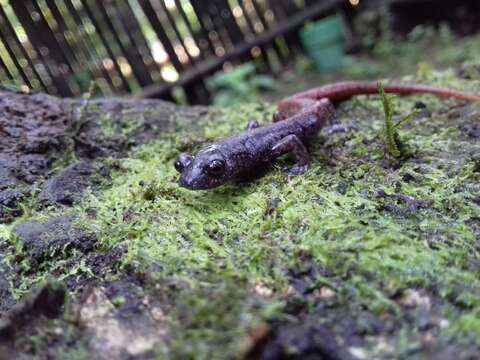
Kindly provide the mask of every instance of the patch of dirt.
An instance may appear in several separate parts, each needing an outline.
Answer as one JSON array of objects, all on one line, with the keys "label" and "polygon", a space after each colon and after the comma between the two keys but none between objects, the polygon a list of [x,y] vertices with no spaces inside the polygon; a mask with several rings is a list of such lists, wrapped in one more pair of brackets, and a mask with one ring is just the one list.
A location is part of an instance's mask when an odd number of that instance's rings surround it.
[{"label": "patch of dirt", "polygon": [[457,76],[463,79],[470,80],[480,79],[480,65],[476,64],[462,64],[457,70]]},{"label": "patch of dirt", "polygon": [[44,316],[48,318],[54,318],[59,316],[63,311],[63,307],[66,297],[65,287],[56,283],[46,283],[21,302],[11,309],[7,316],[3,318],[0,324],[0,344],[10,341],[15,337],[16,332],[20,330],[25,326],[31,326],[36,318]]},{"label": "patch of dirt", "polygon": [[395,194],[387,194],[385,191],[381,190],[376,193],[376,197],[383,200],[382,210],[393,213],[398,216],[402,216],[404,217],[417,214],[421,209],[427,209],[431,205],[431,201],[419,200],[407,195],[399,193]]},{"label": "patch of dirt", "polygon": [[449,115],[450,116],[460,120],[458,127],[462,134],[464,134],[467,139],[474,140],[478,140],[480,137],[480,127],[479,123],[480,117],[480,111],[478,107],[471,105],[467,105],[455,109],[450,112]]},{"label": "patch of dirt", "polygon": [[114,272],[118,268],[120,259],[125,252],[125,249],[119,247],[115,247],[117,248],[111,249],[107,252],[101,252],[97,251],[89,253],[87,256],[86,263],[92,271],[94,275],[100,278],[105,276],[110,272]]},{"label": "patch of dirt", "polygon": [[20,202],[24,197],[23,193],[15,189],[6,189],[0,192],[0,219],[4,222],[8,222],[12,220],[16,217],[21,215],[23,212],[20,206]]},{"label": "patch of dirt", "polygon": [[[448,327],[449,323],[442,312],[445,302],[434,290],[408,288],[392,294],[389,300],[398,307],[399,313],[385,312],[380,316],[359,307],[349,306],[347,291],[336,287],[341,281],[317,265],[308,255],[304,253],[303,262],[290,270],[290,284],[286,300],[285,313],[290,315],[284,319],[271,322],[267,338],[251,354],[254,359],[366,359],[370,358],[365,349],[374,348],[395,348],[395,344],[390,343],[400,332],[410,330],[406,334],[412,346],[408,354],[427,358],[442,358],[443,350],[448,349],[450,355],[454,350],[452,345],[438,343],[444,338],[438,338],[439,331]],[[463,349],[465,356],[475,356],[476,347]],[[389,358],[388,352],[384,358]]]},{"label": "patch of dirt", "polygon": [[310,324],[291,325],[280,327],[275,330],[272,340],[267,343],[256,357],[263,360],[288,359],[311,359],[334,360],[353,360],[357,358],[348,352],[344,344],[339,343],[337,334],[333,332],[328,328],[317,323],[308,323]]},{"label": "patch of dirt", "polygon": [[[355,310],[350,308],[339,300],[337,292],[330,287],[335,285],[336,279],[329,273],[318,266],[308,254],[302,254],[303,261],[289,271],[290,284],[286,300],[286,307],[285,311],[290,317],[286,320],[273,322],[271,335],[256,357],[262,359],[357,359],[355,352],[350,349],[366,345],[365,336],[378,336],[383,333],[389,334],[395,326],[391,319],[387,318],[382,319],[360,309]],[[320,279],[328,279],[331,286],[322,285]]]},{"label": "patch of dirt", "polygon": [[88,340],[89,352],[98,354],[98,359],[147,358],[153,357],[154,346],[159,346],[166,335],[166,318],[161,307],[148,297],[144,296],[142,290],[129,279],[109,284],[107,288],[101,287],[93,287],[85,292],[83,300],[75,306],[79,326],[83,329]]}]

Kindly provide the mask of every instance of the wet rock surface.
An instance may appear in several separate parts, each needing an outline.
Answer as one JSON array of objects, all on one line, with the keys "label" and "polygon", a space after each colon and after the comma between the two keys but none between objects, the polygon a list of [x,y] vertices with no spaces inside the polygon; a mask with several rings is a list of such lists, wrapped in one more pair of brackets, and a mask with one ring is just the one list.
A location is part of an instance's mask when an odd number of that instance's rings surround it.
[{"label": "wet rock surface", "polygon": [[12,294],[12,290],[10,284],[8,280],[9,270],[8,266],[5,261],[5,258],[8,251],[8,247],[4,239],[0,238],[0,319],[3,315],[3,314],[15,304],[15,301]]},{"label": "wet rock surface", "polygon": [[2,350],[1,346],[13,339],[17,331],[23,327],[28,325],[30,326],[34,323],[35,319],[43,316],[47,318],[54,318],[60,316],[66,297],[66,292],[64,287],[58,283],[52,282],[48,282],[41,286],[33,292],[22,301],[14,306],[5,317],[3,317],[0,323],[0,350]]},{"label": "wet rock surface", "polygon": [[96,174],[103,173],[99,167],[89,163],[83,162],[79,162],[71,165],[59,171],[59,173],[55,175],[44,183],[42,190],[38,197],[39,201],[43,203],[47,203],[51,204],[56,203],[66,205],[71,205],[80,199],[83,192],[91,183],[92,176]]},{"label": "wet rock surface", "polygon": [[[201,108],[179,108],[169,103],[153,100],[100,99],[88,101],[77,99],[61,99],[43,94],[26,94],[11,92],[0,92],[0,182],[0,222],[7,222],[22,214],[19,205],[23,194],[30,194],[31,190],[41,185],[42,190],[38,197],[41,202],[69,205],[80,199],[83,191],[90,186],[93,175],[102,174],[101,166],[96,163],[107,157],[118,157],[134,146],[150,141],[174,126],[174,119],[179,113],[184,117],[196,117],[205,110]],[[71,164],[74,158],[77,163]],[[59,167],[59,163],[66,164]]]},{"label": "wet rock surface", "polygon": [[30,220],[14,226],[13,231],[23,245],[27,256],[35,265],[49,258],[55,257],[60,252],[67,252],[75,249],[85,253],[92,251],[96,241],[95,235],[84,232],[72,224],[73,219],[65,216],[52,219],[45,223],[42,223],[35,220]]},{"label": "wet rock surface", "polygon": [[[63,100],[37,95],[7,94],[21,102],[33,98],[34,114],[30,127],[18,126],[16,142],[28,137],[35,140],[13,150],[3,147],[0,171],[0,204],[10,211],[0,234],[0,317],[6,320],[0,328],[0,354],[8,358],[45,359],[82,358],[136,359],[174,358],[335,359],[406,358],[448,358],[460,352],[464,359],[477,354],[477,343],[454,329],[456,318],[475,313],[478,288],[473,277],[459,283],[451,270],[478,272],[478,258],[459,247],[458,238],[467,243],[478,234],[478,172],[474,149],[476,137],[468,132],[478,119],[475,105],[447,111],[444,118],[433,105],[431,118],[421,117],[404,134],[418,150],[414,158],[393,164],[382,160],[381,144],[369,124],[381,127],[381,116],[371,109],[348,106],[357,126],[356,131],[334,133],[314,150],[312,171],[303,178],[288,178],[274,169],[252,184],[193,194],[178,188],[170,161],[180,149],[189,151],[206,141],[242,129],[252,106],[218,119],[218,129],[206,120],[213,133],[204,135],[205,121],[199,133],[191,131],[194,121],[185,130],[175,122],[176,117],[195,120],[205,109],[182,109],[157,101],[103,100]],[[174,136],[134,151],[135,146],[157,139],[165,131],[186,131],[180,140]],[[41,285],[49,278],[59,279],[64,289]],[[36,130],[49,124],[62,130],[44,129],[45,138]],[[445,174],[457,185],[443,189]],[[269,122],[268,110],[262,108],[259,118]],[[18,122],[22,117],[16,107],[12,115]],[[420,221],[429,221],[429,227],[417,229]],[[466,318],[465,326],[475,326],[475,319]],[[411,239],[396,229],[408,229]],[[462,140],[458,148],[445,146]],[[94,193],[81,203],[83,193]],[[443,258],[450,260],[448,266],[438,262]],[[450,133],[441,135],[447,125]],[[21,170],[27,161],[31,166]]]},{"label": "wet rock surface", "polygon": [[23,193],[17,190],[13,189],[6,189],[0,192],[0,222],[7,222],[18,216],[22,214],[22,211],[20,207],[20,201],[23,199],[24,195]]},{"label": "wet rock surface", "polygon": [[[41,356],[60,358],[62,347],[75,348],[76,342],[66,341],[63,332],[66,328],[50,327],[49,318],[56,318],[61,314],[66,288],[75,291],[93,286],[86,297],[80,298],[77,306],[79,318],[86,330],[80,335],[76,326],[71,329],[81,339],[88,335],[89,346],[105,353],[105,358],[140,357],[148,358],[153,346],[164,336],[165,328],[161,321],[162,310],[142,300],[141,290],[129,281],[115,282],[104,290],[94,288],[94,284],[117,268],[124,250],[120,247],[107,252],[95,251],[96,236],[80,228],[72,216],[59,216],[48,219],[23,221],[14,225],[12,230],[27,266],[17,265],[10,267],[6,259],[15,251],[5,241],[0,242],[0,357],[13,358],[20,354],[36,353],[28,344],[30,336],[39,336],[36,329],[48,327],[44,340],[45,344],[54,343],[60,346],[43,348]],[[23,214],[24,205],[30,212],[49,206],[71,206],[81,199],[86,188],[94,191],[99,184],[108,179],[108,169],[102,163],[102,159],[121,157],[132,147],[151,141],[174,126],[176,116],[194,119],[204,112],[203,108],[180,108],[163,101],[111,99],[93,100],[88,103],[82,100],[60,99],[42,94],[29,95],[5,92],[0,94],[0,223],[10,223]],[[48,284],[28,295],[19,303],[13,293],[23,286],[21,276],[49,266],[57,259],[79,276],[70,276],[62,282],[66,287],[56,288]],[[92,273],[83,273],[82,263],[86,264]],[[106,304],[110,304],[105,313],[98,309],[105,308]],[[51,276],[62,271],[58,269],[52,271]]]},{"label": "wet rock surface", "polygon": [[[0,110],[2,114],[0,121],[0,158],[3,168],[0,172],[0,179],[5,178],[5,174],[9,174],[10,182],[17,180],[32,182],[39,176],[44,175],[48,170],[53,160],[59,157],[61,152],[66,146],[64,131],[68,121],[68,108],[60,100],[44,94],[26,95],[15,93],[0,93]],[[11,178],[12,173],[16,178]]]},{"label": "wet rock surface", "polygon": [[275,336],[273,340],[269,342],[262,352],[259,358],[263,360],[287,359],[314,359],[337,360],[356,360],[358,358],[349,353],[345,348],[338,344],[334,334],[329,329],[318,324],[308,324],[310,325],[282,327]]}]

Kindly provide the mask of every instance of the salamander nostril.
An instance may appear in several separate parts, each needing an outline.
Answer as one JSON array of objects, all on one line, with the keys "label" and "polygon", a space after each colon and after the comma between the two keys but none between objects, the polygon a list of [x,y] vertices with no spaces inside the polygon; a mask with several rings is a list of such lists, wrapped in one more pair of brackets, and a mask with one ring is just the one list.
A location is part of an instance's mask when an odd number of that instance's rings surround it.
[{"label": "salamander nostril", "polygon": [[181,153],[177,158],[174,164],[175,169],[180,173],[182,173],[185,169],[191,162],[193,159],[194,158],[190,155],[185,153]]}]

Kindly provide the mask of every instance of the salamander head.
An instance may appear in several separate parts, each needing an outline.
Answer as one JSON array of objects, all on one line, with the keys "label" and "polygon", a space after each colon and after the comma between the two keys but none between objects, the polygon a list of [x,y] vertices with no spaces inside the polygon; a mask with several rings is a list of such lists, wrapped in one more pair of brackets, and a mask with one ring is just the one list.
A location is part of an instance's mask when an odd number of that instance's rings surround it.
[{"label": "salamander head", "polygon": [[179,173],[181,173],[180,182],[179,180],[180,186],[193,190],[208,189],[220,186],[229,180],[229,172],[228,163],[219,151],[213,146],[211,146],[201,151],[194,157],[187,154],[179,154],[175,163],[175,167]]}]

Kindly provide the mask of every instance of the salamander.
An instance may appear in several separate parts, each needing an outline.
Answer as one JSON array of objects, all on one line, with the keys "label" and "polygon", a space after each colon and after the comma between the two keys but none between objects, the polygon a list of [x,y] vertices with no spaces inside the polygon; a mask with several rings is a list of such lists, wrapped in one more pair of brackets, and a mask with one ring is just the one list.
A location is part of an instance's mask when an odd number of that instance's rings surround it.
[{"label": "salamander", "polygon": [[[379,94],[378,85],[373,82],[340,82],[322,86],[306,91],[298,93],[279,102],[271,125],[260,127],[256,121],[250,121],[245,132],[216,142],[205,147],[194,156],[184,153],[180,154],[175,161],[175,168],[181,174],[179,182],[180,186],[193,190],[208,189],[215,188],[229,181],[249,178],[265,169],[279,157],[286,154],[293,154],[296,163],[287,171],[293,175],[299,175],[305,173],[310,167],[310,157],[307,148],[324,125],[332,121],[335,116],[335,105],[357,95]],[[430,94],[441,97],[453,98],[465,101],[480,102],[480,96],[468,94],[453,90],[422,85],[385,85],[384,92],[404,95],[419,94]]]}]

